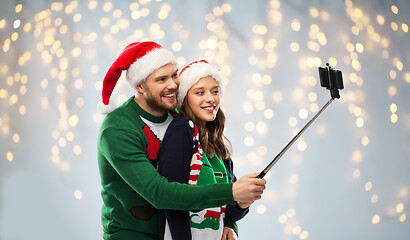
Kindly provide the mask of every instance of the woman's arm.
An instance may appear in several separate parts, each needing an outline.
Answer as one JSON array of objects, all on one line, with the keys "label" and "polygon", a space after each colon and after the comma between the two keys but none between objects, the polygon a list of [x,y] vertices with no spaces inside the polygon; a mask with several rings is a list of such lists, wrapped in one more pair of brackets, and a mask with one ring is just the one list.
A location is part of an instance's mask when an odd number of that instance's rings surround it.
[{"label": "woman's arm", "polygon": [[[159,155],[159,159],[158,172],[165,177],[171,182],[188,183],[191,168],[190,165],[192,156],[198,147],[193,140],[193,123],[190,124],[188,119],[179,117],[179,118],[174,119],[168,128],[162,143]],[[169,227],[171,235],[173,239],[190,240],[191,238],[190,222],[189,217],[189,211],[171,210],[164,209],[159,211],[159,219],[161,236],[165,236],[165,223],[167,223]]]},{"label": "woman's arm", "polygon": [[163,176],[167,178],[169,182],[188,183],[192,156],[196,149],[193,143],[193,136],[194,126],[192,122],[192,128],[189,124],[190,120],[180,117],[173,120],[167,130],[161,145],[161,148],[159,154],[159,159],[158,172]]}]

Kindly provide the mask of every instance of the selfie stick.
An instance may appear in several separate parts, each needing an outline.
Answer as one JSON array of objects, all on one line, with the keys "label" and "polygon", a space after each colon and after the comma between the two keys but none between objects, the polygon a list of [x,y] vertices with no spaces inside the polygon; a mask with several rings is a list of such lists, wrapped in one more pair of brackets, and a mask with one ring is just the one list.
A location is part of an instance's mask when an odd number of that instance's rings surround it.
[{"label": "selfie stick", "polygon": [[333,98],[331,98],[322,108],[296,135],[294,137],[270,163],[258,176],[258,178],[263,178],[266,174],[276,163],[284,154],[291,146],[303,133],[314,121],[330,104],[333,100]]},{"label": "selfie stick", "polygon": [[325,68],[319,67],[319,72],[321,84],[322,87],[326,87],[331,93],[331,98],[320,110],[294,137],[282,150],[269,164],[256,178],[263,178],[267,173],[293,144],[303,133],[316,119],[330,104],[335,98],[340,98],[339,94],[338,89],[343,89],[343,85],[341,71],[332,69],[327,63],[327,67]]}]

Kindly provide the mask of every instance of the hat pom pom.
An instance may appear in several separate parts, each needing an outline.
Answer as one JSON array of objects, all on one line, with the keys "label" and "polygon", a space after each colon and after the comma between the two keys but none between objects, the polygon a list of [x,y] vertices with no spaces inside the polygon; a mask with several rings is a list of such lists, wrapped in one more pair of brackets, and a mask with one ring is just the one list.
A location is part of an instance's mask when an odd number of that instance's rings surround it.
[{"label": "hat pom pom", "polygon": [[97,106],[97,109],[99,113],[103,114],[107,114],[113,111],[116,107],[115,103],[113,101],[109,101],[109,103],[110,104],[106,105],[101,101],[100,101]]}]

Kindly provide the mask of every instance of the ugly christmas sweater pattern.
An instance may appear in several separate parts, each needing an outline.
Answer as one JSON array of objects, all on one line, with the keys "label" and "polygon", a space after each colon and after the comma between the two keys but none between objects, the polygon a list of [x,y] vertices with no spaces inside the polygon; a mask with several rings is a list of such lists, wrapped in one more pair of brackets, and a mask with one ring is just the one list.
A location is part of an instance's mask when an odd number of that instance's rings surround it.
[{"label": "ugly christmas sweater pattern", "polygon": [[[98,162],[102,188],[101,193],[103,201],[101,221],[103,228],[103,238],[111,240],[122,239],[144,239],[155,240],[160,239],[158,228],[158,218],[157,209],[180,209],[184,210],[197,209],[234,203],[232,197],[232,184],[227,184],[218,189],[212,186],[194,187],[184,184],[168,182],[165,178],[159,175],[156,168],[161,137],[164,133],[172,117],[167,113],[160,117],[154,116],[143,110],[132,98],[106,116],[102,124],[98,138]],[[218,195],[211,199],[207,198],[208,194]]]},{"label": "ugly christmas sweater pattern", "polygon": [[[158,171],[170,181],[174,181],[199,186],[224,183],[236,181],[236,177],[232,174],[233,168],[232,160],[229,158],[223,162],[216,154],[210,158],[203,153],[199,140],[199,134],[197,128],[191,120],[183,117],[179,117],[174,119],[167,130],[160,150]],[[235,205],[228,205],[219,207],[200,210],[186,211],[164,210],[160,210],[159,214],[160,226],[160,232],[163,239],[193,240],[208,239],[221,239],[223,227],[228,226],[232,228],[237,232],[236,221],[242,218],[248,213],[248,209],[242,209]]]}]

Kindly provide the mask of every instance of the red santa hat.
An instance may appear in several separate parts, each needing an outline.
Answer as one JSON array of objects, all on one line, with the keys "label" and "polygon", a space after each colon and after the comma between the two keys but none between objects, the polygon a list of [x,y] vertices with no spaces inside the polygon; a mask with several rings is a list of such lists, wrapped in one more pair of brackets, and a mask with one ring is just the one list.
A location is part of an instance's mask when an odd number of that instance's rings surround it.
[{"label": "red santa hat", "polygon": [[148,76],[161,67],[168,64],[177,64],[176,58],[171,52],[155,42],[148,41],[146,42],[135,42],[130,44],[125,48],[114,62],[106,74],[103,81],[102,96],[102,101],[97,105],[98,112],[107,114],[115,109],[115,104],[109,100],[115,86],[123,71],[127,69],[126,78],[131,87],[135,88],[139,84],[145,80]]},{"label": "red santa hat", "polygon": [[184,100],[190,88],[195,84],[202,78],[209,76],[213,77],[217,82],[220,88],[221,99],[224,92],[224,80],[220,70],[216,67],[210,64],[205,60],[200,60],[191,63],[182,69],[179,75],[180,84],[179,88],[178,97],[178,108],[181,109]]}]

